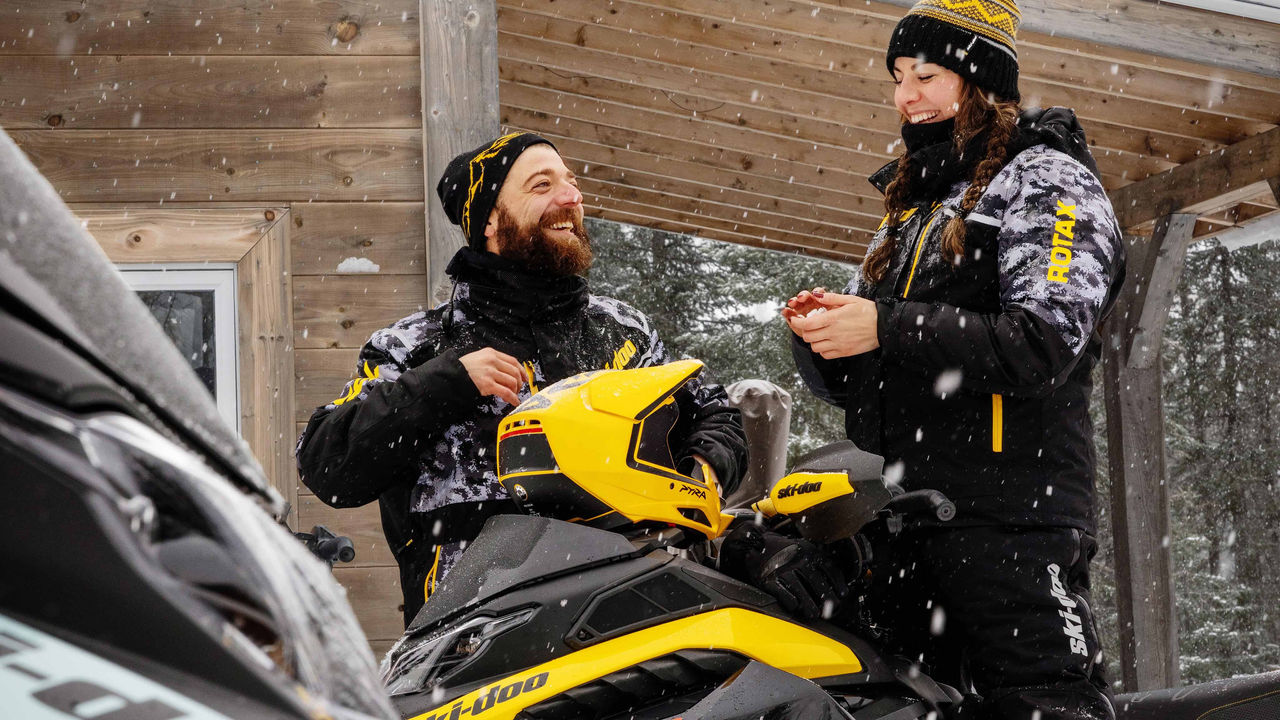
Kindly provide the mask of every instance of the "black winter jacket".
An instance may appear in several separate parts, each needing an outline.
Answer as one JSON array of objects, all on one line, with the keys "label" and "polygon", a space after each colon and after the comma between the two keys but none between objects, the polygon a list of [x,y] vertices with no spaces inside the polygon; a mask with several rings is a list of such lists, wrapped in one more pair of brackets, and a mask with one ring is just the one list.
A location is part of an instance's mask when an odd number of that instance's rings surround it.
[{"label": "black winter jacket", "polygon": [[[383,531],[399,563],[404,588],[420,587],[437,545],[469,539],[495,507],[516,511],[495,475],[497,425],[513,406],[493,396],[481,396],[458,358],[488,346],[520,359],[537,389],[586,370],[652,366],[672,361],[644,314],[617,300],[588,294],[586,279],[576,277],[548,279],[527,274],[520,266],[495,255],[463,247],[447,268],[456,285],[450,303],[407,317],[374,334],[358,355],[356,376],[337,399],[315,411],[298,442],[297,457],[302,481],[322,501],[334,507],[355,507],[380,499]],[[713,466],[726,492],[735,488],[746,466],[746,444],[738,411],[730,407],[722,387],[696,379],[676,394],[682,416],[672,434],[684,442],[671,450],[678,462],[698,453]],[[520,391],[521,401],[531,396],[528,384]]]},{"label": "black winter jacket", "polygon": [[[957,502],[958,514],[952,524],[1068,526],[1093,533],[1095,456],[1089,408],[1091,372],[1100,355],[1099,323],[1110,309],[1123,277],[1124,249],[1121,233],[1073,112],[1056,108],[1024,113],[1008,161],[965,219],[967,235],[963,260],[953,267],[939,251],[943,226],[957,212],[969,182],[963,179],[967,164],[953,156],[949,141],[912,150],[926,174],[905,214],[888,270],[879,284],[868,286],[855,276],[846,291],[878,302],[878,350],[828,362],[795,337],[792,350],[802,375],[814,393],[846,409],[846,433],[859,447],[885,455],[890,478],[900,478],[903,489],[938,488]],[[891,163],[871,179],[883,191],[895,168]],[[872,240],[872,247],[885,240],[885,224]]]}]

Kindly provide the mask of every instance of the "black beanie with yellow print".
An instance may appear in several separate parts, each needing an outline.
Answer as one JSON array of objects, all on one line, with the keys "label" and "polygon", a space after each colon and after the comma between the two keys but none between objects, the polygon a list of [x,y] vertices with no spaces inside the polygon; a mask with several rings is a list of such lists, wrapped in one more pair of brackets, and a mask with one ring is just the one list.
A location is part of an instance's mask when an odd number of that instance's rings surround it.
[{"label": "black beanie with yellow print", "polygon": [[474,149],[460,154],[450,161],[438,183],[436,190],[447,216],[451,222],[460,226],[469,245],[474,249],[484,250],[486,242],[484,230],[490,214],[496,204],[499,192],[516,158],[529,147],[536,144],[555,145],[541,136],[526,132],[515,132],[501,136]]},{"label": "black beanie with yellow print", "polygon": [[952,70],[985,91],[1003,100],[1019,101],[1018,80],[1018,62],[1015,42],[1020,13],[1014,0],[919,0],[895,27],[888,48],[886,61],[889,71],[893,73],[895,60],[900,57],[916,57]]}]

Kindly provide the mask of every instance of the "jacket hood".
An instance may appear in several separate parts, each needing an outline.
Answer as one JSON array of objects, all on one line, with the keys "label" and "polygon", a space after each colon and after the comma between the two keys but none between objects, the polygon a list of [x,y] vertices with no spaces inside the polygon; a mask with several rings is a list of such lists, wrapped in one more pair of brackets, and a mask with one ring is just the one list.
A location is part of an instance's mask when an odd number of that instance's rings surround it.
[{"label": "jacket hood", "polygon": [[1093,175],[1101,180],[1100,173],[1089,149],[1085,134],[1072,109],[1063,107],[1052,107],[1047,109],[1037,108],[1022,111],[1018,121],[1019,134],[1012,143],[1009,155],[1010,160],[1023,150],[1042,144],[1066,154],[1084,165]]}]

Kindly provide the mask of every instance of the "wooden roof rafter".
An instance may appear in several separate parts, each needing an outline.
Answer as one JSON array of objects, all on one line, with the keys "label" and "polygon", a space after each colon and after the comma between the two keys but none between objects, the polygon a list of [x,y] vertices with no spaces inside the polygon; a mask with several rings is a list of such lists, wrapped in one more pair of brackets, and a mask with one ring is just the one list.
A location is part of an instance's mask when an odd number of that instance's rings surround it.
[{"label": "wooden roof rafter", "polygon": [[[864,178],[898,153],[898,119],[889,102],[892,87],[883,64],[883,44],[903,8],[862,0],[775,0],[730,4],[715,0],[615,0],[605,6],[585,0],[498,0],[501,117],[504,124],[554,136],[569,149],[565,155],[582,169],[593,213],[727,240],[781,249],[804,249],[856,261],[877,223],[883,200]],[[1019,33],[1024,100],[1074,107],[1082,119],[1108,191],[1170,170],[1280,125],[1280,84],[1265,76],[1033,32]],[[1270,199],[1257,194],[1201,212],[1196,235],[1228,229],[1274,212]]]}]

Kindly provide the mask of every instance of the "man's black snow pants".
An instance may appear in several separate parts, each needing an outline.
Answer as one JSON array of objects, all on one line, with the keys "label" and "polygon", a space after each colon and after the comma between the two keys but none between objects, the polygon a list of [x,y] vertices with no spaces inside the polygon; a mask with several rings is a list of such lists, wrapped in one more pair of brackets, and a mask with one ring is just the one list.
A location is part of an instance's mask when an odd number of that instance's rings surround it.
[{"label": "man's black snow pants", "polygon": [[928,675],[965,693],[977,692],[961,705],[958,717],[1009,720],[1114,719],[1111,694],[1102,673],[1102,655],[1090,603],[1088,563],[1097,548],[1093,537],[1071,528],[987,527],[912,528],[877,546],[872,585],[864,599],[874,623],[887,633],[888,651],[919,663]]}]

